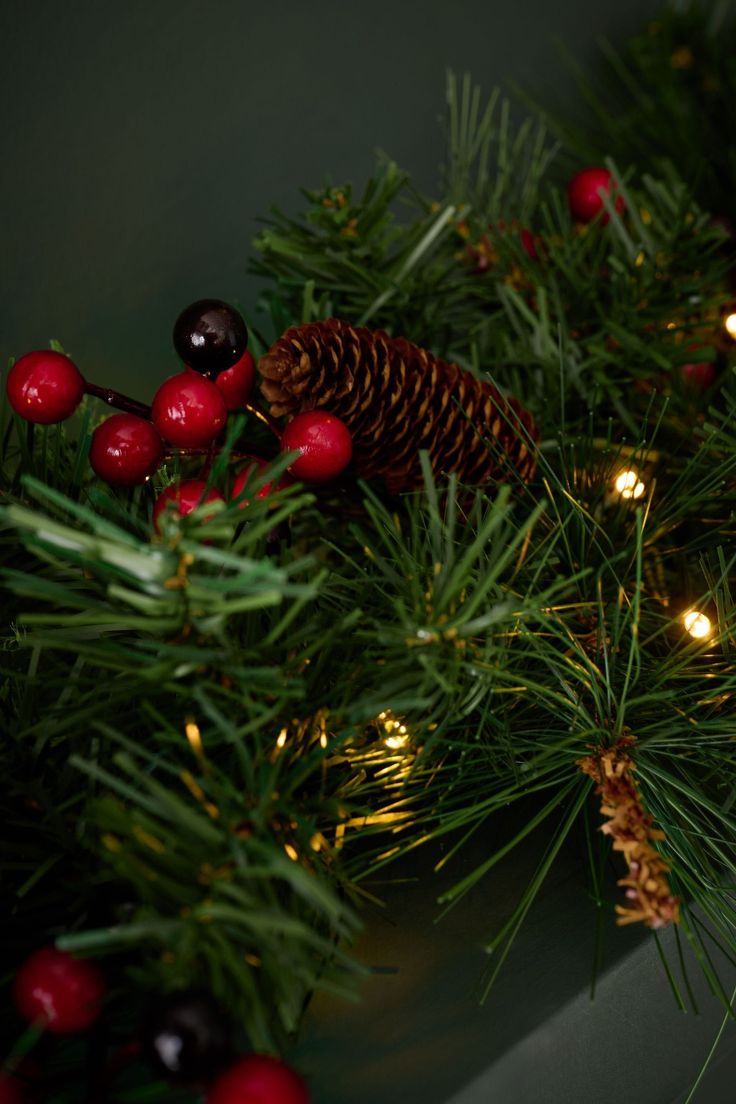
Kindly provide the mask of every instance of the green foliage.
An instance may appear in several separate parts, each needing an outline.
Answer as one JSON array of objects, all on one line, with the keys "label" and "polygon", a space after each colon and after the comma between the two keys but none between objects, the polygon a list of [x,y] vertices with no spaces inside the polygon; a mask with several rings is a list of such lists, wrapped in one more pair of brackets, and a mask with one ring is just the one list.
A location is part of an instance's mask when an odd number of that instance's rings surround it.
[{"label": "green foliage", "polygon": [[544,434],[552,434],[563,402],[569,424],[584,425],[590,409],[616,417],[627,433],[635,432],[655,388],[671,396],[668,418],[693,418],[693,394],[681,372],[682,364],[731,359],[730,339],[725,338],[719,314],[728,301],[724,231],[698,206],[675,168],[667,167],[658,178],[611,165],[627,207],[622,216],[608,203],[611,224],[581,227],[572,221],[564,195],[550,177],[556,155],[541,126],[512,124],[508,102],[495,94],[482,111],[479,89],[448,77],[448,150],[440,199],[415,200],[413,219],[400,218],[395,201],[409,194],[409,184],[392,163],[381,162],[360,203],[354,202],[350,188],[306,193],[311,205],[300,219],[276,213],[255,244],[260,256],[253,268],[272,282],[265,294],[275,331],[293,322],[335,316],[402,335],[510,389],[540,418]]},{"label": "green foliage", "polygon": [[[565,840],[575,830],[586,834],[594,908],[602,915],[620,898],[605,879],[599,805],[577,760],[629,736],[644,805],[663,832],[673,891],[683,898],[682,933],[716,994],[732,1012],[710,954],[716,945],[732,953],[736,932],[732,874],[736,858],[734,519],[736,512],[736,405],[730,394],[733,356],[720,323],[727,267],[721,234],[671,169],[656,177],[618,171],[626,212],[580,230],[550,178],[554,151],[536,124],[512,128],[507,105],[496,95],[483,110],[477,89],[448,82],[448,157],[440,202],[419,198],[395,165],[384,160],[359,200],[348,187],[308,193],[304,219],[274,214],[257,242],[273,327],[331,314],[400,332],[512,388],[539,415],[543,432],[537,477],[531,485],[471,488],[425,474],[424,492],[388,501],[376,487],[344,485],[310,494],[295,485],[258,499],[257,489],[283,474],[283,460],[252,476],[241,497],[150,527],[154,493],[173,471],[132,492],[104,490],[88,474],[91,410],[84,408],[71,428],[29,428],[3,409],[0,568],[9,624],[2,651],[3,810],[18,845],[2,871],[15,905],[5,950],[9,968],[42,941],[103,957],[113,991],[105,1014],[112,1040],[130,1037],[144,995],[202,984],[225,1000],[255,1046],[276,1051],[287,1047],[313,991],[351,992],[366,971],[350,956],[360,905],[378,868],[430,839],[444,840],[443,866],[499,811],[512,805],[534,808],[526,824],[447,890],[441,903],[449,909],[538,828],[548,835],[537,869],[499,930],[488,931],[489,989]],[[68,1050],[60,1104],[84,1098],[84,1047]],[[689,388],[680,366],[694,358],[716,362],[721,376],[705,394]],[[209,477],[225,492],[233,485],[228,453],[244,427],[238,420]],[[694,642],[682,627],[689,607],[708,613],[714,633]],[[666,967],[681,1005],[690,1003],[685,956]],[[623,469],[642,481],[640,497],[625,499],[615,488]],[[150,1100],[170,1098],[140,1070],[129,1075]],[[395,210],[402,198],[414,203],[407,219]]]},{"label": "green foliage", "polygon": [[[449,325],[445,318],[456,308],[462,309],[441,243],[452,238],[456,210],[451,204],[439,209],[415,198],[408,179],[394,163],[382,158],[360,201],[353,198],[351,185],[303,193],[310,203],[304,219],[293,219],[275,210],[254,244],[261,257],[250,266],[256,273],[278,281],[278,291],[265,294],[275,335],[295,320],[306,321],[333,316],[376,327],[390,327],[396,319],[407,332],[423,332],[442,345]],[[396,200],[414,199],[415,214],[412,220],[400,220],[395,209]],[[437,316],[432,313],[439,301],[444,309]]]},{"label": "green foliage", "polygon": [[660,175],[673,165],[704,207],[718,217],[736,220],[733,185],[736,168],[736,135],[733,106],[736,89],[736,20],[730,0],[690,0],[664,7],[660,15],[620,49],[602,40],[599,66],[590,74],[565,52],[566,64],[576,78],[579,100],[574,113],[555,103],[547,88],[539,98],[545,116],[568,150],[589,163],[599,163],[602,149],[626,168],[631,165]]},{"label": "green foliage", "polygon": [[[543,432],[542,484],[522,494],[500,543],[512,559],[524,550],[512,573],[514,631],[489,634],[452,625],[453,643],[432,617],[435,570],[439,588],[455,562],[445,539],[456,526],[483,533],[483,512],[464,514],[453,486],[443,498],[439,540],[431,494],[426,505],[433,557],[421,571],[405,521],[384,522],[379,549],[361,534],[370,558],[355,561],[357,589],[370,595],[370,574],[377,571],[382,593],[401,594],[403,633],[427,669],[406,678],[425,692],[405,699],[408,713],[432,718],[432,731],[413,769],[419,792],[412,809],[416,827],[403,826],[405,848],[436,832],[464,839],[507,803],[539,793],[542,810],[523,831],[446,895],[448,906],[543,821],[551,825],[549,851],[502,932],[489,935],[493,979],[563,839],[580,817],[588,787],[573,765],[591,749],[635,732],[640,790],[677,852],[672,882],[686,902],[697,902],[703,913],[685,906],[683,929],[719,997],[727,999],[709,964],[708,940],[733,945],[735,917],[726,880],[734,859],[734,826],[726,813],[734,793],[733,746],[723,719],[733,692],[730,540],[734,465],[731,402],[719,391],[734,357],[721,317],[730,300],[726,235],[695,202],[687,166],[641,157],[631,170],[633,142],[611,142],[609,164],[626,204],[622,214],[606,203],[610,223],[575,226],[557,182],[559,156],[539,124],[512,125],[508,103],[495,93],[486,107],[469,80],[448,77],[447,159],[438,201],[423,200],[413,222],[391,215],[396,194],[368,186],[385,201],[381,227],[394,226],[393,249],[434,210],[454,214],[418,267],[384,278],[381,262],[364,272],[375,298],[357,297],[351,282],[335,276],[344,264],[375,254],[356,207],[350,241],[334,236],[327,250],[304,234],[304,220],[280,221],[309,283],[309,304],[299,302],[278,264],[268,272],[268,237],[256,242],[272,284],[268,297],[294,319],[339,315],[360,323],[367,309],[372,320],[507,386],[537,414]],[[696,656],[682,629],[682,614],[700,601],[719,625],[708,662]],[[630,466],[648,480],[641,509],[615,495],[615,476]],[[693,390],[682,367],[694,361],[714,364],[721,378],[706,394]],[[591,876],[600,909],[611,905],[604,897],[600,849],[590,838]],[[454,666],[432,695],[438,654],[455,649]],[[490,620],[498,609],[492,590],[479,606]],[[663,126],[652,103],[652,123],[673,137],[677,128]],[[390,670],[401,670],[399,638]],[[599,128],[594,163],[604,161]]]}]

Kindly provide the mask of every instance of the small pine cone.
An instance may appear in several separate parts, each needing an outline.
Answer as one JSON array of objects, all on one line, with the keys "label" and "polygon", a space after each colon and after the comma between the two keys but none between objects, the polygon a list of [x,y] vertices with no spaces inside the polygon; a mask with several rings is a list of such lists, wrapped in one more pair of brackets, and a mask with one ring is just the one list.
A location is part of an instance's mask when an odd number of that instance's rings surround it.
[{"label": "small pine cone", "polygon": [[434,475],[455,472],[462,483],[478,485],[503,481],[513,473],[523,481],[532,478],[536,465],[537,428],[531,415],[514,399],[505,399],[494,386],[400,338],[334,319],[289,328],[260,361],[261,387],[274,418],[319,408],[340,417],[351,430],[357,474],[366,480],[382,476],[390,493],[416,489],[422,485],[419,451],[427,449]]}]

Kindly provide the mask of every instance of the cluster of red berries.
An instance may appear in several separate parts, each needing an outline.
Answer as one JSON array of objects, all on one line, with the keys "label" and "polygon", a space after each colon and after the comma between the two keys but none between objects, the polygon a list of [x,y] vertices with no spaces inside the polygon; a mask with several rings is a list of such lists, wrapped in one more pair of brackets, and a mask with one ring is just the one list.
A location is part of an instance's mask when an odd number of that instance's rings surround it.
[{"label": "cluster of red berries", "polygon": [[[15,1004],[22,1017],[39,1030],[58,1035],[79,1034],[89,1029],[99,1017],[106,990],[104,977],[98,966],[89,960],[80,960],[51,946],[36,950],[21,966],[17,973],[14,988]],[[245,1100],[257,1104],[309,1104],[309,1095],[305,1083],[288,1065],[270,1056],[251,1054],[235,1060],[211,1083],[206,1096],[207,1104],[242,1104]],[[24,1077],[20,1072],[0,1074],[0,1104],[24,1104]],[[131,1049],[131,1055],[139,1052],[137,1047]]]},{"label": "cluster of red berries", "polygon": [[[230,412],[256,408],[251,399],[257,373],[254,358],[247,349],[248,333],[244,320],[234,308],[220,300],[194,302],[182,312],[174,328],[174,345],[186,368],[162,382],[149,407],[86,382],[71,358],[54,351],[34,351],[16,360],[7,377],[7,393],[11,406],[25,420],[39,424],[59,423],[72,415],[87,392],[123,409],[100,424],[92,435],[89,458],[96,475],[113,486],[131,487],[145,483],[160,466],[168,453],[212,450],[223,433]],[[315,484],[331,480],[342,472],[352,457],[352,439],[343,421],[323,411],[310,411],[295,416],[282,431],[264,416],[278,437],[281,451],[299,453],[288,470],[294,478]],[[188,480],[166,489],[154,505],[154,523],[171,501],[182,515],[201,503],[206,487],[205,480]],[[240,495],[256,461],[250,461],[233,483],[232,498]],[[209,490],[207,501],[224,498],[219,491]],[[258,492],[260,497],[268,493],[269,483]]]}]

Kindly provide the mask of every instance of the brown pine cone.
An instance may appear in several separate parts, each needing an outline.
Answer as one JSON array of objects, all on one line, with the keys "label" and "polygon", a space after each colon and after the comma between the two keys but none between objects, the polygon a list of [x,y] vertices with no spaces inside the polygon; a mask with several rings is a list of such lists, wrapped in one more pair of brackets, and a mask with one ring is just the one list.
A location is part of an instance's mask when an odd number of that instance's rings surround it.
[{"label": "brown pine cone", "polygon": [[531,415],[514,399],[505,399],[494,386],[400,338],[334,319],[289,328],[260,361],[261,388],[275,418],[318,408],[342,418],[352,433],[357,474],[366,480],[382,476],[391,494],[422,487],[419,450],[428,450],[434,476],[454,471],[462,483],[478,485],[507,480],[514,472],[522,481],[532,478],[536,465],[537,428]]}]

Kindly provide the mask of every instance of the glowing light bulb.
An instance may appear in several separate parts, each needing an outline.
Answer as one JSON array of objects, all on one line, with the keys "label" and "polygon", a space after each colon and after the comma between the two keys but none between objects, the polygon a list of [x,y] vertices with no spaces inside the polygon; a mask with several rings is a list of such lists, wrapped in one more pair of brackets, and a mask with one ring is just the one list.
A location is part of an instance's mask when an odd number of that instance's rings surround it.
[{"label": "glowing light bulb", "polygon": [[396,733],[387,736],[384,742],[387,748],[394,750],[398,750],[406,746],[409,742],[410,737],[406,730],[405,726],[401,725]]},{"label": "glowing light bulb", "polygon": [[736,340],[736,312],[731,312],[724,318],[724,326],[729,335]]},{"label": "glowing light bulb", "polygon": [[383,727],[383,740],[386,747],[391,750],[399,750],[405,747],[410,741],[410,734],[405,724],[404,724],[393,716],[390,710],[386,710],[381,712],[378,716],[377,721],[381,723]]},{"label": "glowing light bulb", "polygon": [[197,724],[192,720],[187,720],[185,724],[185,733],[192,749],[196,755],[201,756],[203,752],[202,740],[200,730]]},{"label": "glowing light bulb", "polygon": [[616,492],[624,499],[638,499],[645,493],[645,485],[640,479],[638,474],[634,469],[629,469],[621,472],[617,477],[614,484]]},{"label": "glowing light bulb", "polygon": [[694,609],[687,611],[683,616],[683,621],[686,631],[695,639],[704,639],[708,637],[712,634],[712,625],[710,619],[704,614]]}]

